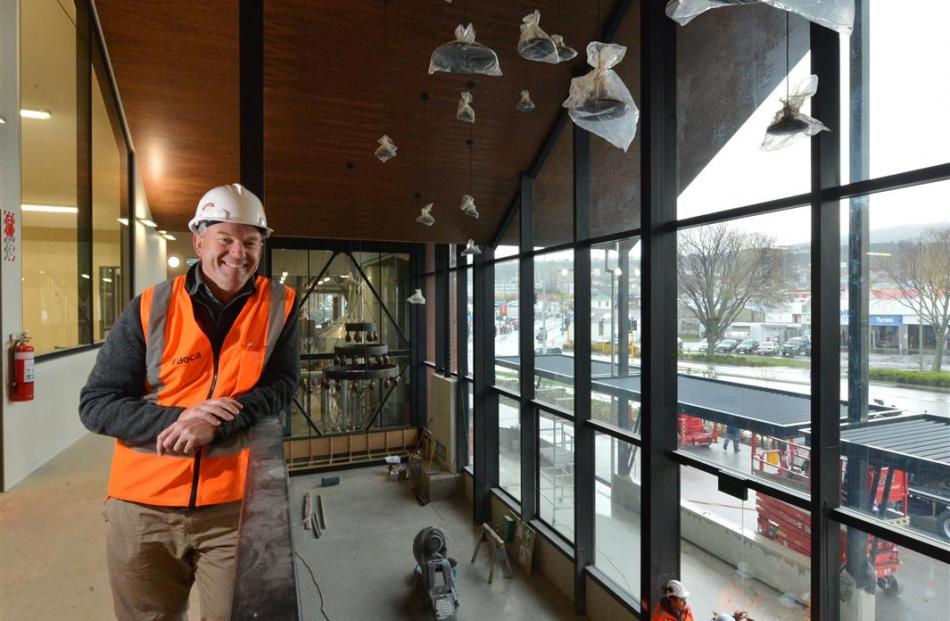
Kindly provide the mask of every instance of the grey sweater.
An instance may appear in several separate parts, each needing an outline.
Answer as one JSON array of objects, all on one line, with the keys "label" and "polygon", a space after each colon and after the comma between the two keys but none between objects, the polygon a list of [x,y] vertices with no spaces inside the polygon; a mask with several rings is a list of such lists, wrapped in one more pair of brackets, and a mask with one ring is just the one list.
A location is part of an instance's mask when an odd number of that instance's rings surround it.
[{"label": "grey sweater", "polygon": [[[117,319],[98,354],[95,365],[80,395],[80,419],[90,431],[118,438],[130,444],[153,443],[160,432],[176,421],[183,408],[164,406],[143,399],[146,393],[146,345],[141,325],[140,296],[136,296]],[[295,305],[256,386],[250,391],[236,398],[244,407],[232,421],[223,421],[216,434],[216,441],[251,426],[264,416],[275,415],[287,408],[298,385],[299,371],[299,329]],[[188,274],[187,287],[199,323],[213,344],[216,356],[221,343],[253,289],[253,280],[249,283],[250,288],[226,306],[219,305],[202,282],[195,266]]]}]

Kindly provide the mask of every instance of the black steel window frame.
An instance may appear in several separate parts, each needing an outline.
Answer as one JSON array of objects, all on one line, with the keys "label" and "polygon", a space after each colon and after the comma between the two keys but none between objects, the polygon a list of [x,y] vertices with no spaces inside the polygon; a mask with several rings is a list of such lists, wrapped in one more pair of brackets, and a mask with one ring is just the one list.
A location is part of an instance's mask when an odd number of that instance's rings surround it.
[{"label": "black steel window frame", "polygon": [[[94,340],[94,306],[92,282],[93,244],[92,185],[93,166],[92,143],[92,71],[96,73],[117,142],[122,147],[121,164],[125,180],[121,192],[122,209],[119,215],[129,221],[123,232],[125,246],[120,257],[121,267],[124,271],[122,296],[127,304],[134,296],[134,255],[135,153],[96,8],[91,0],[76,0],[76,36],[77,154],[77,305],[78,345],[37,355],[37,363],[101,347],[102,341]],[[80,274],[89,274],[89,279],[81,278]]]},{"label": "black steel window frame", "polygon": [[[884,523],[839,504],[839,384],[820,379],[839,376],[839,200],[950,179],[950,163],[844,184],[840,180],[840,132],[824,132],[811,140],[811,189],[804,193],[687,218],[677,218],[676,83],[676,25],[664,15],[663,3],[641,3],[642,79],[641,155],[642,219],[639,225],[595,238],[584,236],[588,205],[585,171],[589,154],[583,140],[574,142],[575,241],[535,250],[532,243],[533,192],[527,191],[560,135],[569,126],[560,115],[531,171],[522,177],[520,192],[511,202],[488,247],[494,250],[520,215],[519,253],[497,258],[483,256],[474,272],[491,269],[495,263],[519,261],[519,298],[533,289],[533,258],[567,249],[575,251],[575,312],[587,309],[590,303],[590,247],[637,236],[642,244],[643,348],[641,434],[590,418],[590,338],[575,337],[575,411],[571,413],[533,399],[533,349],[528,346],[533,326],[533,304],[521,304],[520,393],[491,385],[496,407],[493,431],[497,434],[497,396],[503,395],[522,403],[522,419],[537,419],[541,411],[573,422],[577,432],[601,433],[631,444],[641,451],[643,479],[641,497],[641,601],[636,601],[590,564],[593,544],[592,504],[587,497],[592,491],[593,446],[575,451],[575,609],[583,613],[585,575],[607,588],[625,608],[641,615],[640,604],[655,601],[665,580],[679,575],[679,523],[665,518],[678,511],[680,467],[687,466],[718,476],[730,476],[721,466],[676,448],[676,424],[676,284],[667,277],[668,266],[676,260],[676,236],[684,229],[799,208],[809,208],[812,216],[812,255],[813,343],[811,370],[813,449],[816,456],[810,495],[758,480],[745,480],[747,487],[809,512],[812,523],[812,619],[837,619],[838,531],[840,523],[949,564],[950,550],[936,541]],[[823,86],[811,104],[817,118],[840,119],[839,34],[816,25],[809,25],[812,68]],[[529,453],[522,443],[522,484],[536,481],[538,463],[537,446]],[[475,316],[491,313],[491,296],[476,305]],[[532,497],[534,504],[521,517],[543,525],[536,517],[537,497]],[[489,487],[516,511],[516,500],[501,489]],[[559,534],[541,531],[545,538],[565,542]],[[476,339],[476,357],[490,358],[478,349],[484,343]]]}]

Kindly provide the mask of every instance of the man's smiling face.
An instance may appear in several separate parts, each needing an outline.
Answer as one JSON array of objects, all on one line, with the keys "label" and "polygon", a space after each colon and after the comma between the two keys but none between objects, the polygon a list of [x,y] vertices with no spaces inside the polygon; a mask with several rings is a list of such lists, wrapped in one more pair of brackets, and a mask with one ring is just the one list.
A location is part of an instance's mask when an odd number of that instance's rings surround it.
[{"label": "man's smiling face", "polygon": [[249,278],[255,274],[262,254],[263,238],[260,230],[255,227],[247,225],[222,222],[207,226],[202,234],[193,236],[193,245],[200,262],[200,267],[205,280],[220,301],[226,303],[241,290]]}]

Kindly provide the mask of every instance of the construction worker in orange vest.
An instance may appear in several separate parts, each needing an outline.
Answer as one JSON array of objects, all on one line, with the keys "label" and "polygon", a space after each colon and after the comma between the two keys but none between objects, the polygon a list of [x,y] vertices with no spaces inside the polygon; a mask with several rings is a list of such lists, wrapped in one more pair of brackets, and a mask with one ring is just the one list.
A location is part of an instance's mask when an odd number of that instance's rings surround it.
[{"label": "construction worker in orange vest", "polygon": [[240,184],[215,187],[203,196],[189,225],[198,262],[184,275],[146,289],[127,306],[110,331],[80,397],[80,417],[89,430],[116,438],[104,515],[107,523],[107,563],[117,619],[185,619],[192,583],[198,583],[202,620],[229,620],[233,593],[238,523],[249,456],[247,432],[260,418],[276,415],[287,407],[297,386],[299,374],[298,324],[294,307],[294,291],[257,274],[264,240],[270,233],[261,201]]},{"label": "construction worker in orange vest", "polygon": [[664,595],[658,603],[651,617],[651,621],[694,621],[693,615],[691,610],[687,604],[686,599],[690,594],[679,580],[669,580],[664,587]]}]

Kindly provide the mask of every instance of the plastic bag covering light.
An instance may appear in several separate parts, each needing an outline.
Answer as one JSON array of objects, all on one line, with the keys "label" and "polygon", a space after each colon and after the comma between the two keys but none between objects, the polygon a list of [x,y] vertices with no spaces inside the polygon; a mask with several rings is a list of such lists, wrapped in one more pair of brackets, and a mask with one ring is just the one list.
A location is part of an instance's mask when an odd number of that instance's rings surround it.
[{"label": "plastic bag covering light", "polygon": [[461,251],[461,255],[470,256],[481,254],[480,249],[473,239],[468,239],[465,248]]},{"label": "plastic bag covering light", "polygon": [[440,46],[433,51],[430,58],[428,73],[433,74],[439,72],[501,76],[502,72],[496,53],[488,47],[475,41],[475,31],[470,23],[466,28],[459,24],[454,31],[456,39]]},{"label": "plastic bag covering light", "polygon": [[456,116],[457,120],[469,123],[475,123],[475,111],[471,104],[473,100],[473,96],[471,92],[467,91],[462,91],[460,94],[460,99],[458,104]]},{"label": "plastic bag covering light", "polygon": [[572,60],[577,56],[577,52],[575,49],[564,44],[563,36],[556,34],[552,34],[551,39],[555,44],[558,54],[559,62],[564,62]]},{"label": "plastic bag covering light", "polygon": [[584,76],[572,78],[569,97],[563,103],[563,107],[568,108],[571,119],[581,128],[600,136],[615,146],[626,151],[636,134],[639,111],[629,91],[617,74],[611,69],[623,59],[626,50],[624,46],[594,41],[587,45],[587,61],[595,69]]},{"label": "plastic bag covering light", "polygon": [[559,57],[556,45],[549,35],[540,28],[540,12],[537,10],[525,16],[520,27],[520,35],[517,48],[519,55],[523,58],[530,61],[543,62],[555,64],[559,62]]},{"label": "plastic bag covering light", "polygon": [[460,208],[465,214],[476,219],[480,218],[477,210],[474,199],[470,194],[464,194],[461,199]]},{"label": "plastic bag covering light", "polygon": [[433,207],[433,203],[429,203],[421,208],[420,214],[415,221],[426,226],[432,226],[435,222],[435,218],[431,215],[431,211]]},{"label": "plastic bag covering light", "polygon": [[516,108],[517,111],[527,113],[535,110],[535,105],[531,98],[529,90],[522,90],[520,98]]},{"label": "plastic bag covering light", "polygon": [[810,75],[799,83],[794,92],[787,98],[782,98],[783,107],[774,117],[772,122],[766,130],[766,136],[760,148],[765,151],[774,151],[789,145],[801,138],[814,136],[820,132],[829,130],[822,122],[800,111],[803,104],[817,92],[818,79],[817,75]]},{"label": "plastic bag covering light", "polygon": [[425,304],[426,300],[423,295],[421,289],[416,288],[411,296],[406,299],[411,304]]},{"label": "plastic bag covering light", "polygon": [[379,145],[374,152],[375,156],[382,162],[385,162],[393,158],[397,155],[397,147],[388,136],[384,134],[383,136],[378,139]]},{"label": "plastic bag covering light", "polygon": [[855,11],[854,0],[670,0],[666,7],[666,14],[683,26],[702,13],[708,10],[722,7],[764,3],[779,9],[795,13],[813,22],[844,34],[849,34],[853,27]]}]

